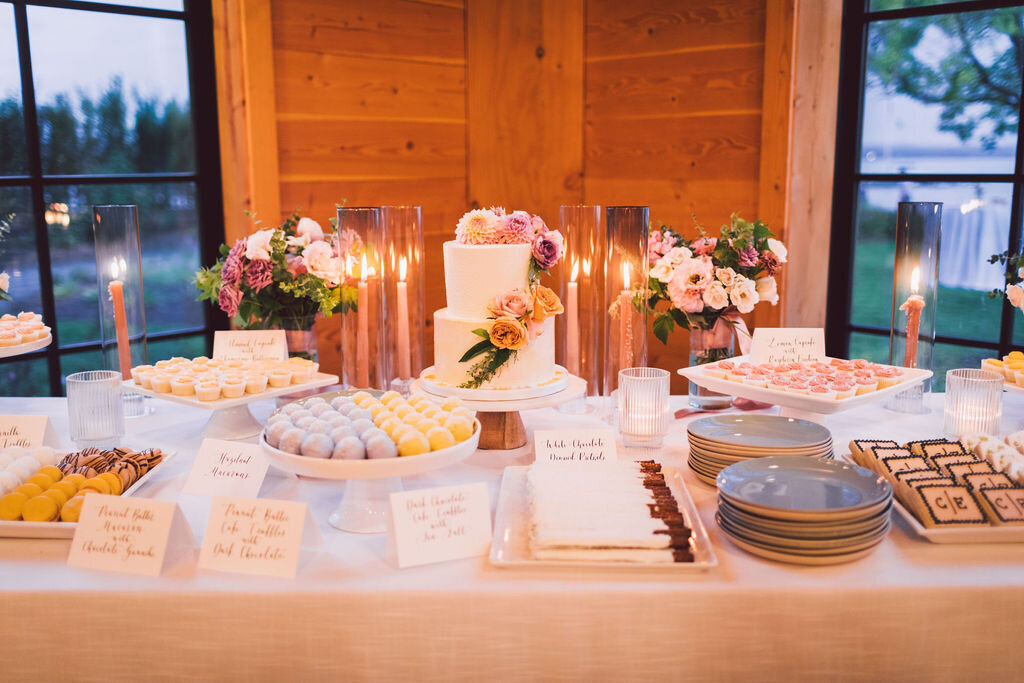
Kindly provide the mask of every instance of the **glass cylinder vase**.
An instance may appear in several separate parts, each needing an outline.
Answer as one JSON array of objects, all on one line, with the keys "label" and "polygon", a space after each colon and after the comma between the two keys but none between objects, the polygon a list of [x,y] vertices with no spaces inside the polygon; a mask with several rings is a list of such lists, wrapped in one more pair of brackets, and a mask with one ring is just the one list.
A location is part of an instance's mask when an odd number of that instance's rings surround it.
[{"label": "glass cylinder vase", "polygon": [[560,209],[560,229],[565,241],[566,249],[560,272],[560,296],[565,308],[565,315],[557,317],[560,362],[571,374],[586,380],[586,395],[595,396],[601,393],[600,372],[602,364],[601,329],[605,317],[602,311],[603,297],[603,238],[601,209],[600,205],[562,205]]},{"label": "glass cylinder vase", "polygon": [[357,291],[356,308],[341,318],[342,383],[349,388],[380,388],[384,386],[384,338],[382,321],[384,292],[381,284],[383,232],[379,207],[342,207],[337,208],[338,253],[343,259],[345,278]]},{"label": "glass cylinder vase", "polygon": [[[942,202],[900,202],[898,206],[890,332],[889,363],[908,368],[931,369],[935,338]],[[923,403],[924,394],[930,391],[931,379],[896,395],[887,403],[887,407],[898,412],[922,413],[927,411]]]},{"label": "glass cylinder vase", "polygon": [[647,308],[645,301],[648,272],[647,247],[649,227],[649,209],[645,206],[614,206],[606,208],[605,247],[603,262],[605,326],[606,347],[603,374],[603,394],[608,397],[618,388],[618,371],[631,367],[639,367],[647,365]]},{"label": "glass cylinder vase", "polygon": [[383,206],[380,211],[383,224],[383,252],[385,264],[381,274],[383,286],[384,386],[408,396],[411,383],[423,369],[423,342],[425,318],[424,312],[425,288],[423,251],[422,211],[420,206]]},{"label": "glass cylinder vase", "polygon": [[[95,252],[99,293],[98,306],[100,338],[105,367],[120,372],[123,379],[131,379],[131,367],[148,363],[145,308],[138,211],[137,205],[97,205],[92,208]],[[148,403],[143,395],[125,391],[122,396],[126,417],[136,417],[146,414]]]},{"label": "glass cylinder vase", "polygon": [[[732,326],[720,320],[712,329],[690,328],[689,365],[691,367],[719,361],[734,356],[734,338]],[[688,392],[688,402],[694,408],[701,410],[719,410],[731,407],[734,397],[699,386],[690,380]]]}]

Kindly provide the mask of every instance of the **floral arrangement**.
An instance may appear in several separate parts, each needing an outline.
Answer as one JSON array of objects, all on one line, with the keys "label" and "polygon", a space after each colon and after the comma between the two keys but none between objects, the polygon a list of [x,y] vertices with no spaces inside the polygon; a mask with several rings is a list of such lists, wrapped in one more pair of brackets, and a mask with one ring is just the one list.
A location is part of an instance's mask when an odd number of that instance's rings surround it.
[{"label": "floral arrangement", "polygon": [[[647,305],[656,313],[653,323],[654,334],[665,344],[675,325],[690,329],[728,331],[724,324],[739,325],[742,321],[738,315],[751,312],[759,302],[778,303],[776,275],[787,259],[787,249],[761,221],[749,222],[733,213],[729,224],[721,226],[720,237],[710,237],[702,226],[697,240],[689,241],[665,225],[649,233],[648,257],[650,264]],[[703,363],[718,360],[710,347],[696,362]]]},{"label": "floral arrangement", "polygon": [[488,304],[490,327],[472,330],[482,340],[468,349],[459,362],[467,362],[478,358],[469,371],[469,379],[460,386],[466,388],[478,388],[495,376],[506,363],[514,362],[517,352],[543,333],[543,321],[565,311],[558,296],[550,289],[540,284],[540,277],[559,261],[563,253],[564,239],[557,230],[549,230],[541,218],[524,211],[505,212],[501,206],[469,211],[458,221],[455,240],[463,245],[531,244],[528,292],[517,288],[494,297]]},{"label": "floral arrangement", "polygon": [[[9,293],[10,285],[10,275],[5,271],[0,271],[0,301],[11,301],[13,300]],[[0,217],[0,242],[10,230],[11,223],[14,217],[13,213],[6,216]]]},{"label": "floral arrangement", "polygon": [[212,268],[203,268],[195,274],[195,283],[200,292],[199,300],[213,301],[242,329],[282,327],[294,328],[319,313],[325,317],[356,308],[357,290],[342,280],[353,249],[362,250],[357,236],[326,233],[316,221],[295,213],[276,228],[260,229],[231,246],[221,245],[221,258]]},{"label": "floral arrangement", "polygon": [[989,293],[989,297],[1005,296],[1014,307],[1024,311],[1024,269],[1024,253],[1012,253],[1008,250],[1002,253],[993,255],[989,258],[989,263],[999,263],[1005,268],[1006,290],[996,289]]}]

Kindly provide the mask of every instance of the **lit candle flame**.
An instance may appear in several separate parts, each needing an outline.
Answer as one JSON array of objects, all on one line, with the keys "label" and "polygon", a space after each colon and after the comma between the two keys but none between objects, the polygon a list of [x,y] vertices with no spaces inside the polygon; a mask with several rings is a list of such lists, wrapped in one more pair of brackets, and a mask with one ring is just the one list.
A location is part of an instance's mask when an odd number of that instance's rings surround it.
[{"label": "lit candle flame", "polygon": [[911,290],[913,294],[917,294],[919,292],[920,274],[920,267],[915,267],[912,272],[911,277]]},{"label": "lit candle flame", "polygon": [[406,278],[407,266],[406,256],[400,256],[399,259],[399,264],[398,268],[399,272],[399,278],[401,282],[405,282]]},{"label": "lit candle flame", "polygon": [[583,262],[583,271],[585,276],[588,277],[590,276],[590,263],[589,259],[584,258],[582,264]]},{"label": "lit candle flame", "polygon": [[360,277],[361,281],[365,282],[368,276],[368,272],[367,259],[365,253],[361,256],[361,262]]},{"label": "lit candle flame", "polygon": [[624,290],[630,290],[630,266],[629,262],[623,262],[623,274]]},{"label": "lit candle flame", "polygon": [[110,267],[110,274],[113,279],[117,279],[119,275],[119,265],[116,257],[111,260]]},{"label": "lit candle flame", "polygon": [[571,273],[571,278],[570,278],[572,282],[576,282],[578,276],[579,270],[579,263],[576,259],[573,262],[573,267]]}]

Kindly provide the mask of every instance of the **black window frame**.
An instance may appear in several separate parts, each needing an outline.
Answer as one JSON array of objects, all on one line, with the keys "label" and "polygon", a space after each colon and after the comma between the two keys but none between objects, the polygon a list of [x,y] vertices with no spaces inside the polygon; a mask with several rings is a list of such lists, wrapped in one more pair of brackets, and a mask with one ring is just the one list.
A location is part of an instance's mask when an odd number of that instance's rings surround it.
[{"label": "black window frame", "polygon": [[[44,358],[47,362],[50,395],[64,395],[60,358],[64,354],[101,349],[100,341],[61,345],[56,324],[56,309],[47,225],[45,221],[45,188],[50,185],[85,184],[94,185],[191,182],[195,186],[201,263],[213,263],[218,258],[220,245],[224,242],[224,223],[220,160],[212,3],[201,0],[184,0],[182,11],[147,8],[73,0],[3,0],[2,4],[13,5],[21,83],[22,107],[24,117],[27,149],[28,175],[0,177],[0,186],[30,188],[39,272],[43,319],[52,329],[53,342],[43,350],[0,360],[0,364]],[[27,12],[28,6],[34,6],[184,21],[189,82],[189,95],[195,147],[195,172],[60,175],[44,174],[42,170],[41,145],[31,59]],[[212,345],[214,329],[227,329],[228,319],[208,305],[203,305],[203,326],[146,334],[149,341],[167,340],[204,334],[208,352]]]},{"label": "black window frame", "polygon": [[[1024,131],[1019,130],[1024,117],[1024,96],[1020,103],[1014,169],[1012,173],[953,174],[947,173],[864,173],[860,172],[861,146],[868,32],[871,24],[878,21],[936,16],[1024,6],[1024,0],[971,0],[889,10],[870,11],[870,0],[844,0],[841,44],[836,145],[828,287],[829,306],[826,315],[826,343],[830,356],[849,357],[851,334],[858,333],[889,337],[890,328],[856,324],[851,321],[852,305],[853,265],[856,236],[856,218],[859,186],[863,182],[984,183],[1009,183],[1012,187],[1010,224],[1007,248],[1016,253],[1021,244],[1021,205],[1024,186]],[[1011,350],[1015,309],[1004,299],[1002,307],[998,342],[942,335],[935,336],[936,343],[992,350],[1003,356]]]}]

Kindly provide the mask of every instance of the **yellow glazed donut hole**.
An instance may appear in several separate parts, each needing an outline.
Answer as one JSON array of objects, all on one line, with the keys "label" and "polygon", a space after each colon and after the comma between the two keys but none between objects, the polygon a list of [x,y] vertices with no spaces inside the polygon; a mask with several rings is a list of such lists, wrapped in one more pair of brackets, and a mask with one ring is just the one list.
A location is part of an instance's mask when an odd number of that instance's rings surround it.
[{"label": "yellow glazed donut hole", "polygon": [[378,402],[374,402],[366,408],[370,413],[373,418],[380,414],[385,412],[389,412],[386,406]]},{"label": "yellow glazed donut hole", "polygon": [[395,419],[394,414],[390,411],[385,409],[376,413],[373,417],[373,421],[376,426],[379,427],[385,422],[391,419]]},{"label": "yellow glazed donut hole", "polygon": [[401,417],[402,422],[411,426],[415,426],[423,417],[418,413],[414,411]]},{"label": "yellow glazed donut hole", "polygon": [[414,407],[425,401],[429,402],[429,399],[425,395],[421,394],[417,394],[412,396],[408,399],[408,404]]},{"label": "yellow glazed donut hole", "polygon": [[430,444],[428,439],[425,435],[418,432],[410,431],[403,436],[397,444],[397,448],[400,456],[404,457],[422,454],[430,451]]},{"label": "yellow glazed donut hole", "polygon": [[441,409],[445,411],[450,412],[458,408],[462,407],[462,402],[458,399],[453,397],[445,400],[441,405]]},{"label": "yellow glazed donut hole", "polygon": [[447,419],[444,426],[452,435],[456,441],[460,443],[472,437],[474,425],[469,419],[459,416],[453,416]]},{"label": "yellow glazed donut hole", "polygon": [[360,391],[355,394],[352,397],[353,402],[357,404],[360,407],[365,407],[366,403],[374,400],[372,395],[365,391]]},{"label": "yellow glazed donut hole", "polygon": [[394,427],[390,433],[392,440],[397,444],[403,436],[411,432],[417,432],[414,428],[407,424],[401,423]]},{"label": "yellow glazed donut hole", "polygon": [[421,420],[414,425],[419,432],[423,434],[427,434],[432,427],[440,426],[440,423],[434,420],[427,418],[421,418]]},{"label": "yellow glazed donut hole", "polygon": [[395,415],[401,419],[404,419],[408,415],[412,414],[416,414],[415,408],[411,404],[405,403],[392,409],[392,411]]},{"label": "yellow glazed donut hole", "polygon": [[381,403],[389,407],[391,403],[397,400],[402,400],[401,394],[395,391],[386,391],[380,398]]},{"label": "yellow glazed donut hole", "polygon": [[387,433],[389,437],[393,437],[394,431],[400,426],[405,426],[399,418],[392,416],[378,424],[378,427]]},{"label": "yellow glazed donut hole", "polygon": [[440,426],[436,426],[431,428],[426,434],[431,450],[436,451],[454,446],[456,442],[453,435],[445,428]]}]

